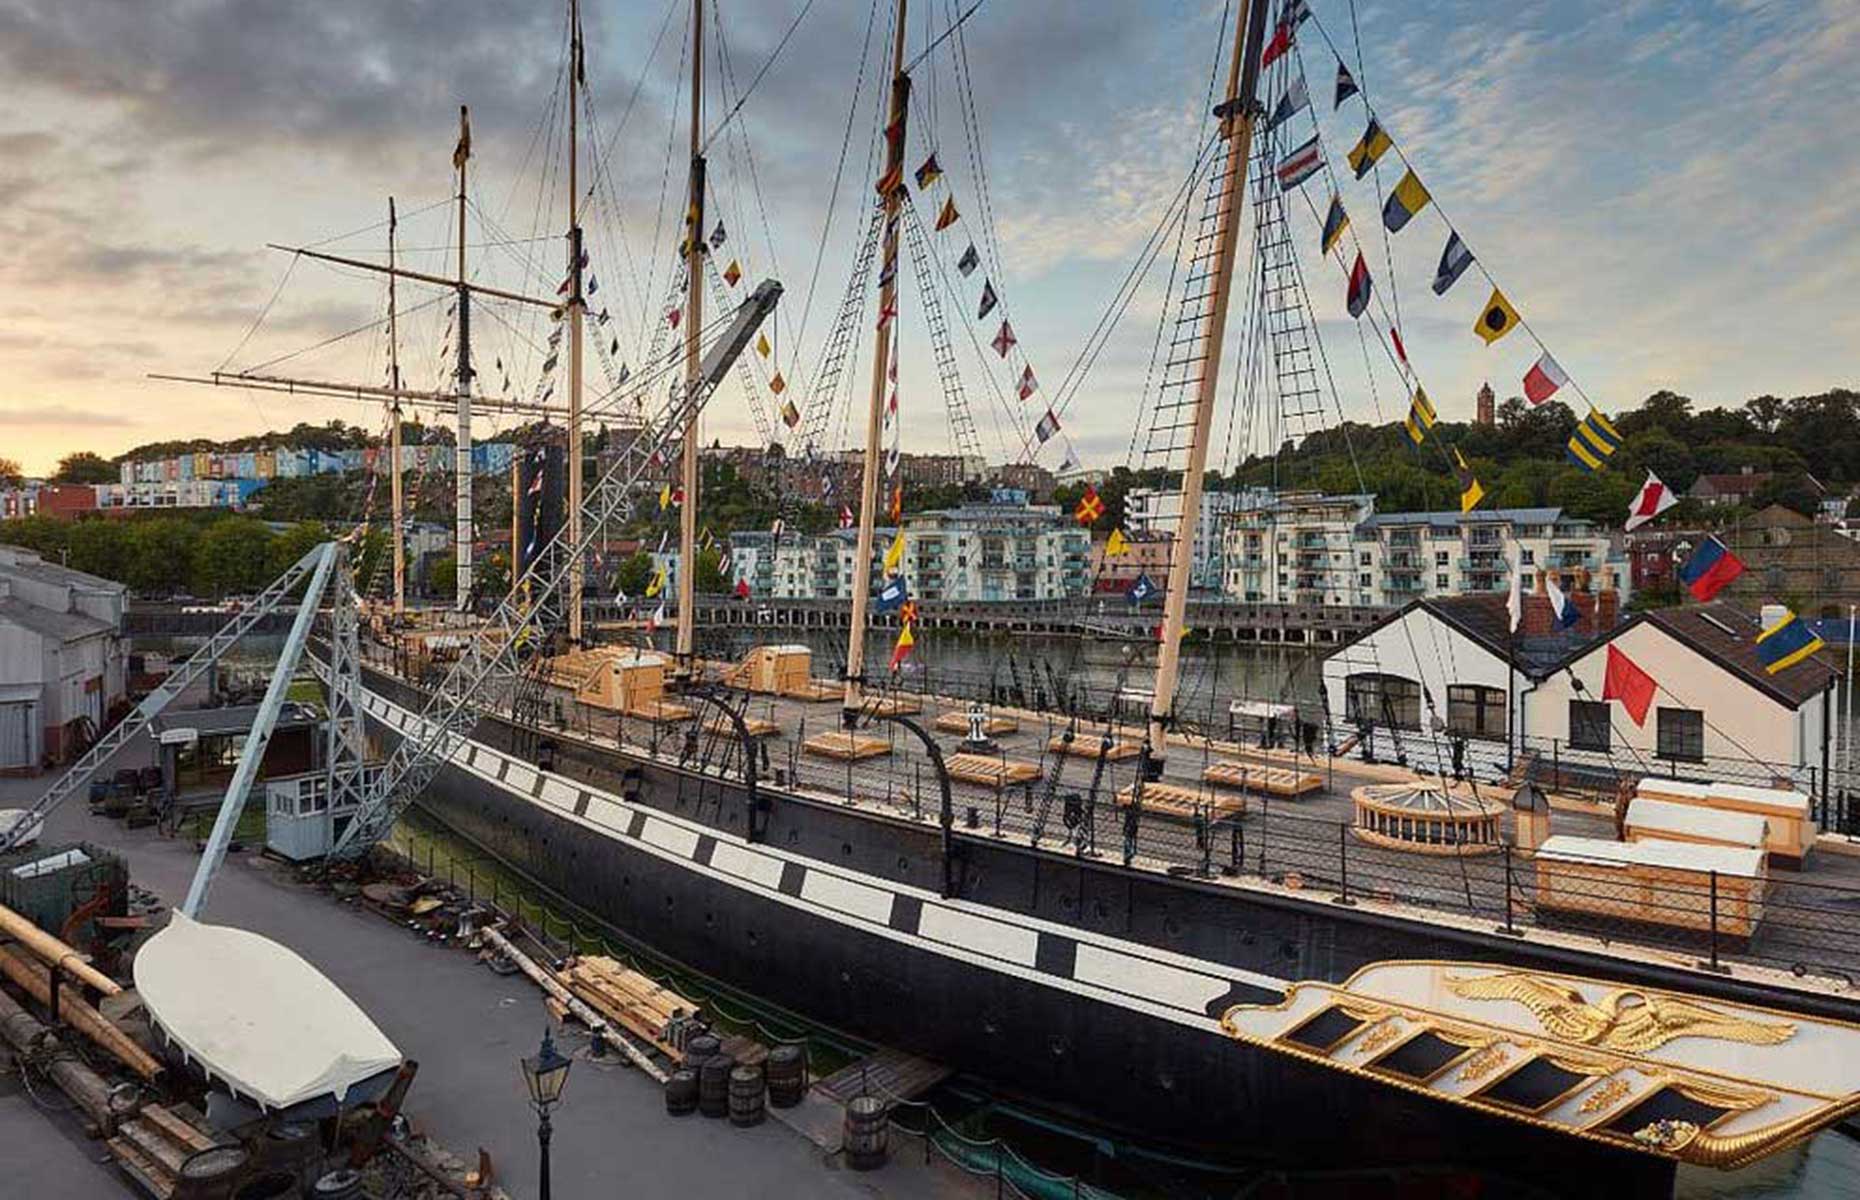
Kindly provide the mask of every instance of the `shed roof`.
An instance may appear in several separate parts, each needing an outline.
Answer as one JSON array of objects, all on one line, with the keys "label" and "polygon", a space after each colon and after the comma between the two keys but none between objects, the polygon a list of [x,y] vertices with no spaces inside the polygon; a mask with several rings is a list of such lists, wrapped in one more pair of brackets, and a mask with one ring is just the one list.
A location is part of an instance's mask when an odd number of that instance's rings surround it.
[{"label": "shed roof", "polygon": [[0,622],[16,624],[44,637],[69,642],[112,633],[114,628],[107,623],[80,613],[63,613],[37,606],[17,597],[0,597]]}]

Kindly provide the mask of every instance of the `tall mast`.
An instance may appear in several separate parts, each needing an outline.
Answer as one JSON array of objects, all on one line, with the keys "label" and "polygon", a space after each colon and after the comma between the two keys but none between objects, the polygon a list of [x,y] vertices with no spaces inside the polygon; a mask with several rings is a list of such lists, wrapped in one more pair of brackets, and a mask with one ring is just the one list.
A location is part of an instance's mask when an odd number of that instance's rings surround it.
[{"label": "tall mast", "polygon": [[[399,619],[405,613],[404,501],[402,471],[402,411],[398,393],[402,389],[398,355],[396,275],[388,274],[388,330],[390,369],[390,386],[396,394],[391,402],[390,413],[391,426],[389,444],[390,457],[392,526],[391,551],[393,558],[394,616]],[[394,269],[396,262],[397,217],[394,199],[389,197],[388,250],[389,266]]]},{"label": "tall mast", "polygon": [[[692,0],[692,50],[689,193],[687,219],[687,294],[684,318],[686,387],[688,395],[694,395],[700,380],[699,335],[702,318],[701,274],[704,250],[705,161],[701,153],[703,31],[702,12],[703,0]],[[683,501],[679,511],[680,551],[677,587],[678,604],[675,645],[676,671],[687,675],[693,668],[697,510],[699,498],[699,423],[696,405],[689,406],[684,428],[681,481]]]},{"label": "tall mast", "polygon": [[[579,87],[584,80],[583,42],[579,15],[579,0],[570,0],[572,70],[568,84],[568,152],[568,248],[570,272],[569,323],[569,382],[567,447],[568,501],[568,545],[579,548],[582,535],[583,476],[582,445],[583,341],[585,302],[583,294],[583,241],[578,219],[578,113]],[[568,581],[569,639],[578,644],[583,636],[583,563],[578,553],[570,564]]]},{"label": "tall mast", "polygon": [[456,501],[455,554],[456,571],[456,605],[459,612],[468,610],[473,589],[472,441],[471,437],[470,290],[467,280],[465,251],[466,229],[467,164],[471,150],[468,108],[461,104],[459,140],[452,158],[458,174],[457,216],[458,220],[457,306],[458,334],[455,379],[457,432],[455,469]]},{"label": "tall mast", "polygon": [[[842,720],[846,729],[853,729],[861,703],[865,669],[865,638],[869,601],[884,404],[897,294],[896,273],[881,273],[880,318],[876,336],[861,487],[861,499],[852,584],[851,611]],[[901,176],[910,83],[904,64],[907,0],[897,0],[893,57],[893,77],[888,115],[886,166],[880,180],[887,184]],[[901,183],[884,191],[881,262],[895,263],[898,251],[898,220],[902,191]]]},{"label": "tall mast", "polygon": [[1222,170],[1215,226],[1215,254],[1211,283],[1212,305],[1182,486],[1181,513],[1171,557],[1147,742],[1151,770],[1156,770],[1167,753],[1165,735],[1173,719],[1179,668],[1179,652],[1192,573],[1192,549],[1199,517],[1232,283],[1241,204],[1255,121],[1256,95],[1266,12],[1265,0],[1242,0],[1224,99],[1214,110],[1227,151]]}]

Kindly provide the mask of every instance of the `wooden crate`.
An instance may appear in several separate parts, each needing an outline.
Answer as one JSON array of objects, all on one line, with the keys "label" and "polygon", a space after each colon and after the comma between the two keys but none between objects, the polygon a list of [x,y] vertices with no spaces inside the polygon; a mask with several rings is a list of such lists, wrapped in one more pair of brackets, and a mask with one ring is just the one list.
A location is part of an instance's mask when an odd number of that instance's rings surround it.
[{"label": "wooden crate", "polygon": [[647,1042],[674,1059],[682,1058],[683,1025],[697,1018],[698,1004],[612,959],[602,956],[584,956],[570,959],[556,975],[557,980],[582,1001],[628,1033]]},{"label": "wooden crate", "polygon": [[945,766],[952,779],[988,787],[999,790],[1009,785],[1031,781],[1040,777],[1040,769],[1034,764],[982,754],[959,753],[945,758]]},{"label": "wooden crate", "polygon": [[[1245,813],[1244,797],[1222,792],[1199,789],[1173,784],[1154,782],[1143,785],[1142,802],[1144,811],[1160,813],[1191,820],[1200,815],[1215,820]],[[1127,807],[1133,802],[1136,788],[1134,784],[1118,790],[1115,796],[1118,807]]]},{"label": "wooden crate", "polygon": [[625,715],[630,718],[642,720],[655,724],[672,724],[692,719],[696,714],[691,708],[677,702],[657,700],[648,703],[625,709]]},{"label": "wooden crate", "polygon": [[890,754],[890,744],[886,739],[873,736],[841,731],[835,731],[816,735],[805,740],[802,745],[804,752],[818,756],[843,761],[856,761]]},{"label": "wooden crate", "polygon": [[1284,767],[1271,767],[1242,762],[1215,762],[1202,771],[1203,780],[1216,786],[1285,797],[1296,797],[1323,788],[1323,778],[1319,773]]},{"label": "wooden crate", "polygon": [[1635,795],[1667,802],[1761,816],[1768,824],[1763,848],[1780,865],[1799,866],[1814,844],[1818,830],[1812,818],[1810,797],[1792,790],[1748,787],[1721,783],[1700,784],[1646,777],[1637,786]]},{"label": "wooden crate", "polygon": [[757,694],[788,695],[811,684],[811,651],[805,644],[758,645],[750,650],[739,665],[730,672],[729,681]]},{"label": "wooden crate", "polygon": [[[1102,744],[1102,737],[1100,733],[1081,731],[1069,742],[1062,736],[1056,735],[1049,739],[1048,752],[1095,760],[1099,755]],[[1118,739],[1105,754],[1106,761],[1119,761],[1133,757],[1140,753],[1140,743]]]},{"label": "wooden crate", "polygon": [[1716,870],[1716,929],[1720,935],[1748,938],[1761,920],[1767,882],[1760,851],[1659,841],[1624,843],[1560,835],[1547,840],[1535,851],[1536,903],[1539,910],[1606,917],[1634,923],[1706,932],[1713,928],[1712,872]]},{"label": "wooden crate", "polygon": [[862,711],[875,716],[913,715],[921,712],[922,706],[919,697],[904,695],[870,697],[862,703]]},{"label": "wooden crate", "polygon": [[[775,736],[780,733],[780,726],[775,722],[766,718],[752,716],[745,714],[742,719],[750,737],[755,738]],[[735,724],[719,714],[708,719],[702,727],[706,733],[735,737],[736,729]]]}]

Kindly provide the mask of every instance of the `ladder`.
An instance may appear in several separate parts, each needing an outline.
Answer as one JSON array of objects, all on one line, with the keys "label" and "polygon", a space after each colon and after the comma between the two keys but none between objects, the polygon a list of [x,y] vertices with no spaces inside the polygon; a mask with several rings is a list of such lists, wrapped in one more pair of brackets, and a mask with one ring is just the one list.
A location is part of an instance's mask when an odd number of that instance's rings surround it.
[{"label": "ladder", "polygon": [[904,230],[913,270],[921,284],[920,291],[937,373],[949,419],[953,450],[961,457],[983,458],[982,448],[956,359],[948,325],[931,267],[926,241],[915,205],[906,203]]}]

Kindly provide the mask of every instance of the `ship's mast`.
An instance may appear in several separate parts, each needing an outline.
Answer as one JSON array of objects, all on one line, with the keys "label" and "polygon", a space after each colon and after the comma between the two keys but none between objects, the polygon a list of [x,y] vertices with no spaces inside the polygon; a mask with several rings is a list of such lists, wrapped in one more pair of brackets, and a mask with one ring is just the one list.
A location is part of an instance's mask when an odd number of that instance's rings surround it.
[{"label": "ship's mast", "polygon": [[1214,111],[1220,122],[1219,135],[1227,144],[1215,216],[1215,250],[1211,283],[1212,307],[1181,489],[1181,514],[1173,547],[1167,585],[1147,743],[1150,771],[1157,772],[1167,752],[1165,737],[1173,718],[1179,670],[1179,651],[1192,573],[1192,552],[1201,503],[1232,283],[1241,203],[1256,116],[1256,94],[1266,14],[1266,0],[1242,0],[1224,98]]},{"label": "ship's mast", "polygon": [[[687,391],[695,391],[700,381],[699,337],[702,320],[702,274],[705,245],[705,160],[701,152],[703,29],[703,0],[693,0],[690,114],[690,159],[686,241],[687,296],[683,321]],[[699,431],[698,408],[692,405],[683,430],[681,476],[683,499],[679,512],[678,604],[675,641],[675,668],[680,675],[692,674],[694,638],[697,510],[699,498]]]},{"label": "ship's mast", "polygon": [[[390,386],[396,394],[391,402],[390,413],[391,428],[389,441],[392,521],[391,550],[393,557],[393,615],[398,619],[405,615],[404,501],[401,454],[402,440],[402,413],[399,395],[401,381],[398,355],[396,275],[389,273],[388,278],[388,331],[390,370]],[[390,270],[396,266],[397,217],[394,199],[389,197],[388,258]]]},{"label": "ship's mast", "polygon": [[455,379],[456,411],[456,526],[455,530],[456,604],[458,611],[468,610],[473,589],[472,442],[471,437],[470,294],[465,261],[466,228],[467,166],[471,148],[468,109],[461,104],[459,140],[454,153],[454,164],[458,174],[457,214],[458,218],[457,308],[458,334]]},{"label": "ship's mast", "polygon": [[[578,221],[578,92],[584,78],[583,44],[578,0],[570,0],[572,69],[568,83],[568,243],[570,292],[568,304],[569,338],[569,385],[567,429],[568,544],[581,546],[583,490],[582,433],[583,351],[585,300],[583,294],[583,237]],[[583,635],[583,603],[584,565],[578,553],[569,566],[568,591],[569,639],[579,645]]]},{"label": "ship's mast", "polygon": [[[880,317],[876,335],[861,485],[861,497],[853,572],[850,622],[842,721],[848,731],[854,727],[861,704],[865,669],[865,640],[869,603],[885,393],[897,303],[897,273],[881,274]],[[880,180],[889,181],[899,176],[902,170],[910,83],[904,64],[907,0],[896,0],[893,76],[888,115],[886,164]],[[902,186],[890,188],[882,198],[883,209],[881,262],[897,261]]]}]

